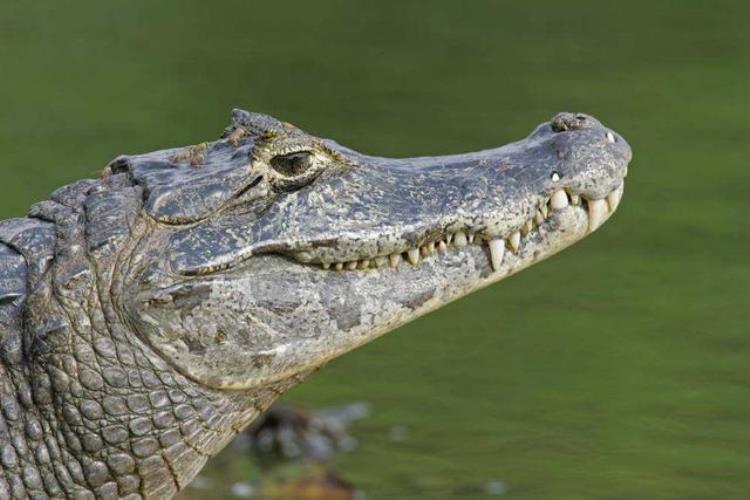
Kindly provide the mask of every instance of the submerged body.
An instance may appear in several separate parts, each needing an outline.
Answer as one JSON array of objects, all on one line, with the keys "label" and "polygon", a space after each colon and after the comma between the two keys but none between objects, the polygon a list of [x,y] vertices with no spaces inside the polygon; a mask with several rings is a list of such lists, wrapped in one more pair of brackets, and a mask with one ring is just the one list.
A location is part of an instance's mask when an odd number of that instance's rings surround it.
[{"label": "submerged body", "polygon": [[594,231],[618,206],[631,153],[626,141],[588,115],[560,114],[520,142],[484,152],[434,158],[388,159],[363,155],[262,114],[236,111],[222,139],[206,144],[114,159],[100,179],[80,181],[55,191],[50,200],[33,205],[28,217],[0,222],[0,498],[50,497],[167,498],[187,485],[208,460],[281,394],[329,360],[446,303],[534,264]]}]

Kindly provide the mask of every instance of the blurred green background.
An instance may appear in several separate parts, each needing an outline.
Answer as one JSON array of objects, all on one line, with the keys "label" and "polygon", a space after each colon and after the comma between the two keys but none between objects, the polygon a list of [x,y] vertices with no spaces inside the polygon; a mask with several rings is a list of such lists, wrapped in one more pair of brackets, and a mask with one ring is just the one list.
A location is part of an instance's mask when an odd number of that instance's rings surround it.
[{"label": "blurred green background", "polygon": [[[0,22],[0,217],[18,216],[61,184],[96,174],[113,156],[211,140],[221,132],[233,107],[264,111],[365,152],[394,156],[453,153],[495,146],[525,136],[536,124],[563,110],[591,112],[626,137],[635,151],[621,208],[604,229],[553,259],[440,310],[334,362],[287,396],[293,402],[315,408],[365,399],[374,413],[351,431],[362,443],[357,451],[336,457],[335,468],[371,498],[421,498],[482,497],[486,484],[502,484],[507,498],[750,498],[750,202],[750,29],[750,3],[742,1],[465,1],[160,1],[132,0],[67,2],[2,0]],[[221,466],[208,469],[226,485],[249,474],[247,457],[224,457]],[[191,498],[220,498],[224,489],[190,494]],[[391,439],[395,427],[403,439]]]}]

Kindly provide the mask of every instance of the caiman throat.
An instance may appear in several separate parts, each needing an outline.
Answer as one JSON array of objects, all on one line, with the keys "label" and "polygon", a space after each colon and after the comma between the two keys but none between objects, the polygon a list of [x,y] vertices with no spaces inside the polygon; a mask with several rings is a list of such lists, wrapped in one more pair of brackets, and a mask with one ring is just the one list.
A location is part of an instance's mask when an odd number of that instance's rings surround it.
[{"label": "caiman throat", "polygon": [[237,110],[220,140],[187,147],[117,157],[96,180],[82,180],[53,192],[51,199],[34,205],[27,217],[0,221],[0,498],[53,497],[164,498],[184,489],[208,459],[279,396],[328,361],[434,309],[528,267],[585,237],[607,220],[620,204],[631,151],[624,139],[589,115],[562,113],[537,127],[527,138],[496,149],[452,156],[393,159],[364,155],[266,115]]}]

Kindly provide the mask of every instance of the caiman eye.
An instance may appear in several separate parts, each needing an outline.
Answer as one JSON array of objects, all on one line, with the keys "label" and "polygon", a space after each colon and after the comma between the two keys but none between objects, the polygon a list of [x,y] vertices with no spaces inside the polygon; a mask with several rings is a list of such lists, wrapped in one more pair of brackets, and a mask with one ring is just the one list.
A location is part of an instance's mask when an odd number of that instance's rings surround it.
[{"label": "caiman eye", "polygon": [[277,172],[286,177],[296,177],[305,173],[309,168],[313,166],[313,156],[310,152],[304,151],[300,151],[276,156],[271,159],[270,164]]}]

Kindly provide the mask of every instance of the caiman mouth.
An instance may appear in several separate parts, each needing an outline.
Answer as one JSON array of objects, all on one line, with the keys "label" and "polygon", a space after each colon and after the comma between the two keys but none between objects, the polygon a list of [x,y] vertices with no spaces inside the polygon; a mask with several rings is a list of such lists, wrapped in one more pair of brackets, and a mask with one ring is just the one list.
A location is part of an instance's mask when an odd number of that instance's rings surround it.
[{"label": "caiman mouth", "polygon": [[416,267],[424,260],[471,245],[488,246],[490,264],[494,271],[500,271],[507,251],[518,255],[527,241],[539,242],[540,239],[551,238],[558,229],[554,221],[555,216],[566,210],[577,210],[587,219],[587,228],[585,234],[591,233],[603,224],[618,207],[624,191],[624,179],[618,186],[603,198],[593,199],[564,188],[556,190],[551,196],[542,199],[538,206],[531,211],[533,215],[522,224],[506,234],[494,234],[485,227],[465,225],[459,228],[449,226],[441,231],[432,231],[417,245],[406,248],[399,248],[389,252],[364,256],[356,260],[326,262],[309,251],[293,253],[289,255],[300,263],[319,266],[326,270],[344,271],[371,270],[387,268],[397,268],[404,261]]}]

